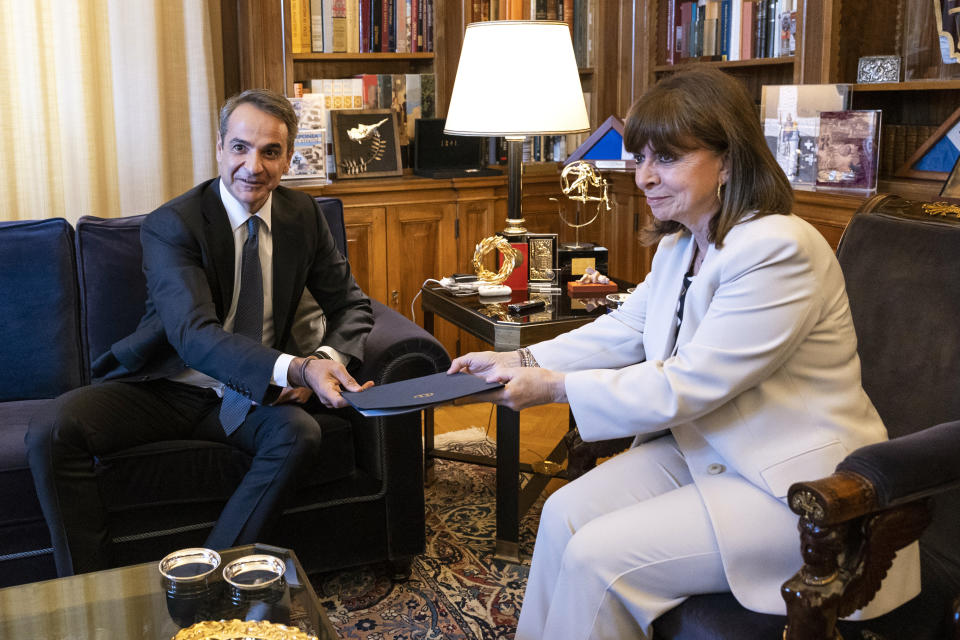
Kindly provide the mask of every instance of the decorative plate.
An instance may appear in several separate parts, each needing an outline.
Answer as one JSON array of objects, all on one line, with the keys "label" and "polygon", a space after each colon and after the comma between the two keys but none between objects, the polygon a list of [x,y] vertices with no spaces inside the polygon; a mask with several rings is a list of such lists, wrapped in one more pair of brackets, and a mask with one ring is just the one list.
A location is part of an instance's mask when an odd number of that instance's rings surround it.
[{"label": "decorative plate", "polygon": [[235,619],[227,621],[202,621],[182,630],[171,640],[318,640],[316,636],[312,636],[296,628],[265,621],[243,621]]}]

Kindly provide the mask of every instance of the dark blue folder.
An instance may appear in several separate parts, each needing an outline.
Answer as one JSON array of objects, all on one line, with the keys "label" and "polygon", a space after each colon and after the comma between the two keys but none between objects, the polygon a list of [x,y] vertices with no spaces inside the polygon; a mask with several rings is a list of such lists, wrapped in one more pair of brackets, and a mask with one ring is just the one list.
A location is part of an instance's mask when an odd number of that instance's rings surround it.
[{"label": "dark blue folder", "polygon": [[342,396],[361,413],[366,416],[395,414],[416,411],[426,407],[446,403],[459,398],[504,387],[502,383],[488,383],[482,378],[466,373],[447,374],[442,372],[427,376],[373,387],[361,392],[342,392]]}]

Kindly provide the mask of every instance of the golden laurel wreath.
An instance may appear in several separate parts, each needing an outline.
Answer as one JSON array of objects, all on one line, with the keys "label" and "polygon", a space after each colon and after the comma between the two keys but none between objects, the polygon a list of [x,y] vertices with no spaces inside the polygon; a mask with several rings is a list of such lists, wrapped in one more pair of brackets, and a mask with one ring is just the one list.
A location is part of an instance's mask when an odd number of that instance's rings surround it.
[{"label": "golden laurel wreath", "polygon": [[[513,248],[504,236],[490,236],[482,240],[477,244],[473,260],[473,264],[476,274],[480,280],[486,283],[500,284],[505,281],[522,260],[520,252]],[[486,269],[483,264],[483,258],[495,249],[498,250],[503,259],[501,266],[496,274]]]},{"label": "golden laurel wreath", "polygon": [[172,640],[234,640],[243,639],[266,640],[317,640],[316,636],[310,635],[293,627],[264,621],[243,621],[235,619],[227,621],[206,621],[197,623],[178,632]]}]

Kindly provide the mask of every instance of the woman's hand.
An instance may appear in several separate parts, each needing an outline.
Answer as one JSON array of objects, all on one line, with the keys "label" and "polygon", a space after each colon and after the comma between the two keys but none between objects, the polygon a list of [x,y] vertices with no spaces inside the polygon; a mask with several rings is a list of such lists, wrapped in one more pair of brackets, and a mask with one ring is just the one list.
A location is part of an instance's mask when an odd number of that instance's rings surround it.
[{"label": "woman's hand", "polygon": [[512,368],[497,368],[484,378],[489,382],[502,382],[506,384],[502,389],[473,397],[478,401],[488,401],[517,411],[534,406],[552,403],[567,402],[565,388],[565,374],[563,373],[537,367],[514,367]]},{"label": "woman's hand", "polygon": [[519,353],[515,351],[509,352],[491,352],[471,352],[454,360],[446,373],[466,372],[482,377],[488,382],[501,382],[505,384],[504,388],[455,401],[455,405],[482,402],[492,402],[518,411],[528,407],[557,402],[566,402],[565,381],[565,374],[537,367],[522,367]]},{"label": "woman's hand", "polygon": [[521,363],[519,353],[515,351],[507,352],[498,352],[487,351],[483,352],[471,352],[454,359],[447,371],[448,374],[464,372],[482,376],[497,368],[519,367]]}]

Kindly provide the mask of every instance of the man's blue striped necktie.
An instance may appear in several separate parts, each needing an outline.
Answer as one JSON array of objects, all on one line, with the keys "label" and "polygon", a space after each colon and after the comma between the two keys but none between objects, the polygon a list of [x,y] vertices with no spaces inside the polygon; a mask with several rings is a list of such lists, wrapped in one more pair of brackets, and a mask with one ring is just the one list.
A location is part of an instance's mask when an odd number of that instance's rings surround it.
[{"label": "man's blue striped necktie", "polygon": [[[263,334],[263,287],[259,254],[259,244],[258,231],[260,220],[257,216],[251,216],[247,223],[248,236],[242,248],[241,265],[240,288],[233,330],[235,334],[243,335],[260,342]],[[252,405],[251,398],[225,386],[219,416],[224,431],[228,436],[234,432],[244,420]]]}]

